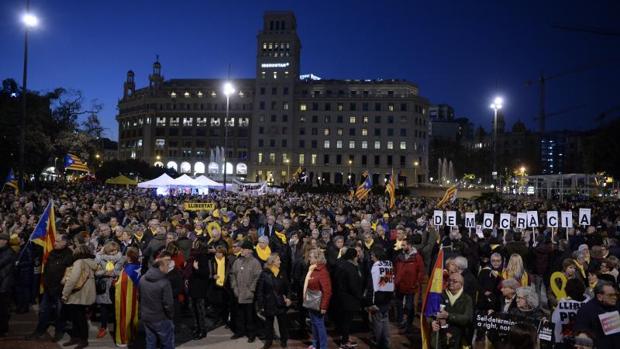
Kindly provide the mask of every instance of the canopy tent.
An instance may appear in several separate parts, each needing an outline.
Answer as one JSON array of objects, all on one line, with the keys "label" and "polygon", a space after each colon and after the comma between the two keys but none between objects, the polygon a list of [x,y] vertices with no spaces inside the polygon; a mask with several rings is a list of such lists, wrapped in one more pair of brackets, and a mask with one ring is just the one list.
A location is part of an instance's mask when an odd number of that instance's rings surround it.
[{"label": "canopy tent", "polygon": [[129,178],[123,175],[121,175],[116,177],[107,179],[104,184],[115,185],[137,185],[138,183],[137,181]]},{"label": "canopy tent", "polygon": [[139,183],[138,186],[140,188],[157,188],[173,186],[175,185],[174,179],[169,176],[165,173],[159,177],[152,180]]},{"label": "canopy tent", "polygon": [[198,177],[194,180],[201,186],[206,187],[213,189],[218,189],[223,188],[223,184],[215,181],[203,175],[202,175]]},{"label": "canopy tent", "polygon": [[173,180],[173,184],[171,184],[171,186],[184,187],[189,187],[196,188],[201,186],[198,182],[190,177],[186,174],[183,174],[183,175]]}]

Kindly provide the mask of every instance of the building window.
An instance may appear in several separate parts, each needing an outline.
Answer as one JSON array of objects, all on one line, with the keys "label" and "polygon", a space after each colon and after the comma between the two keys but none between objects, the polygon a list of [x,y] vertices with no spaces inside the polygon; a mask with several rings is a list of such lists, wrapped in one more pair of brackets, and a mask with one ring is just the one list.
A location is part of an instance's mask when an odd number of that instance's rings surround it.
[{"label": "building window", "polygon": [[157,117],[156,120],[156,126],[166,126],[166,118],[164,117]]},{"label": "building window", "polygon": [[381,104],[379,103],[375,103],[375,111],[381,111]]},{"label": "building window", "polygon": [[407,111],[407,104],[405,103],[401,103],[400,107],[400,111]]},{"label": "building window", "polygon": [[338,149],[342,149],[342,140],[337,140],[336,143],[336,148]]},{"label": "building window", "polygon": [[324,143],[324,149],[329,149],[330,147],[330,142],[329,140],[325,140]]},{"label": "building window", "polygon": [[213,127],[219,127],[220,125],[220,118],[211,118],[210,122],[210,126]]},{"label": "building window", "polygon": [[189,117],[190,118],[184,117],[183,120],[183,126],[193,126],[193,118]]},{"label": "building window", "polygon": [[329,165],[329,156],[330,158],[329,154],[324,154],[324,158],[323,163],[327,165],[328,163]]},{"label": "building window", "polygon": [[406,148],[406,143],[405,141],[401,141],[400,144],[400,149],[402,150],[406,150],[407,146]]},{"label": "building window", "polygon": [[362,141],[361,144],[361,148],[363,149],[367,149],[368,147],[368,142],[366,141]]},{"label": "building window", "polygon": [[349,140],[349,147],[350,149],[354,149],[355,147],[355,141],[351,140],[350,142]]},{"label": "building window", "polygon": [[381,142],[379,141],[375,141],[374,144],[374,149],[380,149],[381,147]]},{"label": "building window", "polygon": [[170,126],[179,126],[180,118],[178,117],[174,117],[170,118]]},{"label": "building window", "polygon": [[[368,111],[369,109],[368,103],[363,103],[362,106],[362,111]],[[367,91],[365,91],[365,95],[367,95]]]},{"label": "building window", "polygon": [[343,134],[343,130],[342,128],[338,128],[337,130],[337,134],[338,136],[342,136]]},{"label": "building window", "polygon": [[165,145],[165,139],[157,139],[156,138],[155,143],[156,148],[163,148]]},{"label": "building window", "polygon": [[381,116],[375,116],[374,122],[376,123],[374,124],[378,124],[381,123]]},{"label": "building window", "polygon": [[260,152],[258,154],[258,163],[261,164],[262,164],[263,160],[263,154],[264,153]]},{"label": "building window", "polygon": [[324,118],[324,122],[326,123],[330,123],[331,121],[331,116],[329,115],[325,115]]},{"label": "building window", "polygon": [[196,125],[200,127],[203,126],[207,126],[207,118],[205,117],[198,117],[196,120]]},{"label": "building window", "polygon": [[304,165],[305,161],[305,154],[299,154],[298,159],[299,165]]},{"label": "building window", "polygon": [[274,113],[272,116],[271,114],[271,122],[275,122],[277,121],[277,117]]},{"label": "building window", "polygon": [[352,111],[356,111],[356,103],[350,103],[350,107],[349,110]]},{"label": "building window", "polygon": [[311,143],[311,147],[312,149],[316,149],[317,147],[317,142],[316,140],[312,140]]},{"label": "building window", "polygon": [[341,165],[342,163],[342,156],[341,154],[337,154],[336,157],[336,163],[337,165]]},{"label": "building window", "polygon": [[377,128],[375,128],[374,131],[374,136],[381,136],[381,129]]},{"label": "building window", "polygon": [[289,106],[288,102],[284,102],[283,105],[283,110],[289,110]]},{"label": "building window", "polygon": [[312,118],[312,123],[317,123],[318,121],[318,117],[317,115],[313,115]]},{"label": "building window", "polygon": [[264,127],[260,126],[259,129],[259,134],[264,134]]},{"label": "building window", "polygon": [[276,158],[276,154],[274,153],[270,153],[269,156],[269,161],[271,164],[275,164]]},{"label": "building window", "polygon": [[258,141],[258,145],[260,148],[264,147],[264,141],[263,139],[259,139]]},{"label": "building window", "polygon": [[394,129],[390,128],[388,129],[387,130],[387,136],[392,137],[394,136]]},{"label": "building window", "polygon": [[324,133],[325,136],[329,136],[330,134],[330,130],[329,128],[325,128],[323,133]]},{"label": "building window", "polygon": [[170,94],[171,99],[172,98],[176,98],[176,94],[173,90]]},{"label": "building window", "polygon": [[407,135],[407,130],[405,128],[401,128],[400,131],[400,136],[402,137],[406,137]]},{"label": "building window", "polygon": [[305,148],[305,140],[299,140],[299,148]]},{"label": "building window", "polygon": [[307,109],[307,105],[305,103],[301,103],[303,104],[300,104],[300,106],[299,110],[302,111],[306,111]]},{"label": "building window", "polygon": [[312,165],[316,165],[317,159],[317,154],[311,154],[311,163]]},{"label": "building window", "polygon": [[185,99],[186,98],[189,98],[190,97],[190,93],[186,91],[184,94]]},{"label": "building window", "polygon": [[351,124],[355,124],[356,120],[356,117],[354,116],[350,116],[349,119],[349,123]]},{"label": "building window", "polygon": [[393,164],[393,159],[392,155],[388,155],[387,158],[387,166],[392,166]]},{"label": "building window", "polygon": [[361,160],[362,165],[365,165],[363,166],[367,165],[367,155],[362,155]]},{"label": "building window", "polygon": [[380,157],[379,155],[375,155],[374,158],[374,164],[375,166],[379,166],[380,164]]},{"label": "building window", "polygon": [[299,135],[305,135],[305,128],[300,128],[299,131]]},{"label": "building window", "polygon": [[311,131],[311,135],[315,136],[318,135],[318,129],[316,128],[312,128]]},{"label": "building window", "polygon": [[368,130],[367,128],[363,128],[362,131],[362,136],[367,136],[368,134]]},{"label": "building window", "polygon": [[355,136],[356,134],[356,132],[355,128],[349,128],[349,136]]},{"label": "building window", "polygon": [[337,110],[339,111],[343,111],[343,105],[342,103],[338,103],[337,106]]},{"label": "building window", "polygon": [[394,122],[394,118],[391,114],[389,117],[388,115],[388,122],[389,124],[393,124]]},{"label": "building window", "polygon": [[387,144],[387,149],[391,149],[389,150],[393,149],[393,141],[388,141]]},{"label": "building window", "polygon": [[392,104],[388,104],[388,111],[394,111],[394,105]]}]

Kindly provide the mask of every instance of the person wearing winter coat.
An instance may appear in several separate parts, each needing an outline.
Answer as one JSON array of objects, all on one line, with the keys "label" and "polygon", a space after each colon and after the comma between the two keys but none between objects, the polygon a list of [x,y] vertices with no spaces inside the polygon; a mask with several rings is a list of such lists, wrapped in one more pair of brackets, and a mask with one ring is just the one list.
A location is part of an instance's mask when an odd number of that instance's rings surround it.
[{"label": "person wearing winter coat", "polygon": [[[616,348],[620,347],[620,332],[611,333],[605,334],[606,330],[603,326],[599,316],[605,314],[610,318],[615,312],[616,316],[620,310],[620,303],[618,303],[618,295],[617,291],[613,285],[606,281],[599,281],[593,290],[594,294],[594,298],[583,304],[577,313],[576,319],[574,327],[575,332],[583,331],[587,331],[593,334],[594,344],[596,348]],[[613,321],[607,321],[610,325]]]},{"label": "person wearing winter coat", "polygon": [[44,290],[40,299],[38,321],[35,331],[26,337],[27,340],[38,339],[46,332],[50,322],[55,318],[55,331],[54,340],[58,341],[64,336],[65,322],[61,312],[64,305],[61,303],[62,290],[63,290],[61,282],[64,276],[66,269],[72,265],[74,260],[73,254],[67,245],[68,244],[67,235],[61,234],[57,234],[55,238],[54,249],[49,253],[44,271],[41,277]]},{"label": "person wearing winter coat", "polygon": [[65,315],[71,318],[72,326],[71,339],[62,346],[69,346],[76,345],[75,349],[81,349],[88,346],[88,319],[86,309],[90,306],[95,303],[96,297],[95,274],[97,267],[94,257],[88,245],[79,245],[74,248],[73,254],[74,260],[71,271],[64,282],[62,293],[62,300],[65,305]]},{"label": "person wearing winter coat", "polygon": [[[414,247],[411,240],[402,240],[400,248],[400,252],[395,259],[395,284],[396,292],[395,296],[397,304],[396,310],[397,314],[397,321],[402,329],[412,330],[413,321],[415,316],[414,311],[414,297],[416,292],[419,288],[424,278],[424,263],[422,257]],[[403,314],[403,300],[405,304],[405,309],[407,318],[404,322]]]},{"label": "person wearing winter coat", "polygon": [[286,316],[287,308],[292,304],[289,298],[289,285],[288,281],[280,272],[281,261],[279,255],[274,253],[270,255],[258,280],[256,287],[256,302],[259,314],[262,314],[265,318],[265,341],[262,349],[269,349],[272,345],[274,334],[273,328],[275,319],[277,318],[280,335],[280,346],[286,349],[288,338],[288,324]]},{"label": "person wearing winter coat", "polygon": [[9,304],[11,300],[10,296],[13,285],[13,270],[15,258],[15,254],[8,244],[10,238],[8,234],[4,233],[0,233],[0,337],[5,337],[8,331],[8,322],[10,314],[9,309]]},{"label": "person wearing winter coat", "polygon": [[102,338],[106,335],[108,326],[109,317],[114,315],[113,302],[110,293],[113,283],[120,274],[124,263],[124,258],[121,253],[119,245],[113,241],[109,241],[104,244],[103,248],[96,256],[95,261],[97,264],[97,269],[95,273],[95,278],[97,289],[96,303],[100,308],[100,327],[96,338]]},{"label": "person wearing winter coat", "polygon": [[33,299],[32,294],[34,293],[38,294],[38,286],[35,293],[33,290],[35,261],[33,245],[28,242],[29,236],[25,233],[18,234],[20,250],[18,251],[19,260],[16,259],[14,271],[14,294],[16,306],[16,314],[22,314],[28,312]]},{"label": "person wearing winter coat", "polygon": [[470,296],[463,289],[464,279],[460,273],[452,273],[449,276],[447,289],[442,294],[442,310],[436,316],[436,320],[432,321],[432,328],[433,332],[431,340],[431,347],[436,349],[437,337],[439,335],[439,348],[459,349],[464,345],[468,345],[470,341],[469,335],[469,331],[472,326],[473,314],[473,302]]},{"label": "person wearing winter coat", "polygon": [[335,280],[335,286],[336,292],[334,296],[338,309],[339,318],[337,319],[338,331],[340,334],[340,348],[347,349],[355,347],[356,343],[352,342],[349,337],[352,322],[354,315],[360,311],[363,297],[363,290],[364,286],[361,273],[358,267],[358,251],[352,247],[347,248],[338,264]]},{"label": "person wearing winter coat", "polygon": [[192,269],[189,277],[188,284],[189,294],[191,301],[195,324],[195,330],[192,337],[197,340],[206,337],[207,333],[206,322],[206,300],[209,283],[209,266],[210,262],[207,253],[206,245],[204,240],[196,240],[187,266]]},{"label": "person wearing winter coat", "polygon": [[305,278],[304,289],[302,296],[302,303],[308,291],[321,291],[321,298],[319,310],[309,309],[310,321],[312,325],[312,346],[316,349],[327,349],[327,334],[325,324],[325,315],[327,312],[332,294],[332,290],[330,276],[326,263],[327,263],[325,255],[320,249],[314,249],[309,254],[310,267]]},{"label": "person wearing winter coat", "polygon": [[146,334],[146,349],[156,349],[159,341],[162,349],[173,349],[175,340],[174,325],[173,321],[174,315],[174,302],[171,284],[166,276],[171,268],[171,260],[168,256],[157,260],[147,272],[139,281],[140,306],[141,318],[145,328]]},{"label": "person wearing winter coat", "polygon": [[261,273],[261,266],[259,262],[253,255],[254,247],[252,243],[246,240],[241,244],[241,253],[237,258],[233,265],[230,275],[230,284],[237,302],[237,313],[235,317],[237,324],[234,326],[236,331],[230,339],[235,339],[247,336],[249,344],[255,342],[256,333],[254,301],[258,279]]},{"label": "person wearing winter coat", "polygon": [[213,310],[211,315],[215,317],[215,323],[214,327],[218,327],[226,322],[228,310],[227,308],[228,300],[228,296],[226,287],[228,283],[228,267],[227,254],[228,250],[222,246],[217,246],[214,258],[210,259],[208,267],[209,269],[209,281],[207,291],[207,295],[208,307]]}]

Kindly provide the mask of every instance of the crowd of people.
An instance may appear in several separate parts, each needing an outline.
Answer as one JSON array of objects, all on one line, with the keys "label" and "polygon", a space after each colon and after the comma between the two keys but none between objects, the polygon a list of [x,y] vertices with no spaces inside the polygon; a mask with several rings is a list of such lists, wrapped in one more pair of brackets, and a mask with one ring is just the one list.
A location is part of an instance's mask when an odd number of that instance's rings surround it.
[{"label": "crowd of people", "polygon": [[[38,323],[28,340],[45,340],[49,326],[54,326],[53,341],[61,341],[66,332],[71,336],[64,346],[88,347],[88,322],[99,325],[98,338],[110,337],[110,345],[127,346],[144,337],[146,348],[173,348],[183,335],[197,341],[219,326],[228,326],[234,339],[243,338],[266,349],[278,344],[286,348],[289,338],[309,339],[309,349],[337,347],[347,349],[358,346],[351,335],[353,330],[368,330],[373,348],[398,348],[402,344],[390,342],[392,332],[398,330],[411,339],[411,347],[420,347],[419,324],[424,320],[432,333],[429,343],[432,348],[458,348],[482,345],[500,348],[620,348],[620,321],[618,297],[620,258],[620,202],[600,199],[569,199],[559,202],[528,197],[461,199],[447,205],[463,218],[465,212],[513,214],[528,210],[575,210],[584,206],[592,209],[592,225],[559,232],[546,228],[502,231],[496,227],[476,232],[469,229],[433,225],[431,218],[438,200],[399,196],[395,209],[388,209],[385,197],[373,196],[361,201],[342,194],[281,193],[257,196],[216,193],[203,196],[157,196],[154,192],[89,185],[64,185],[18,195],[6,192],[0,194],[0,337],[8,334],[10,313],[27,313],[38,303]],[[43,266],[43,249],[28,240],[50,200],[54,201],[56,234],[54,245]],[[445,261],[440,277],[445,280],[439,312],[419,320],[427,286],[440,249]],[[476,326],[480,318],[509,319],[515,323],[506,335]],[[185,211],[183,202],[214,202],[215,209],[207,211]],[[551,339],[545,339],[540,329],[547,323],[554,327]],[[193,321],[185,332],[183,317],[190,314]],[[129,278],[133,283],[120,283]]]}]

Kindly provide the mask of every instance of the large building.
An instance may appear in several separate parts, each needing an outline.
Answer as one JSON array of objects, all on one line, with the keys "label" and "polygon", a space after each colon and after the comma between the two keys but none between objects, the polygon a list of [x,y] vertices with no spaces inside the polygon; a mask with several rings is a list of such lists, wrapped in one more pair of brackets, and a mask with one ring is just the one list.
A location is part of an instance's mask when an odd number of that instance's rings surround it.
[{"label": "large building", "polygon": [[136,89],[134,72],[128,71],[123,97],[119,102],[119,155],[121,159],[137,158],[159,166],[171,167],[182,173],[205,173],[218,179],[226,167],[228,175],[252,181],[259,180],[281,183],[288,182],[296,169],[305,167],[309,180],[315,183],[355,184],[364,170],[368,170],[376,183],[383,184],[385,176],[393,171],[399,175],[399,184],[405,186],[427,181],[428,170],[428,100],[420,96],[418,87],[410,82],[399,80],[324,80],[312,75],[300,75],[301,42],[298,36],[296,18],[292,12],[269,12],[264,15],[264,25],[257,38],[256,76],[252,79],[234,79],[235,93],[229,96],[229,117],[225,126],[227,97],[222,93],[223,79],[164,79],[159,60],[154,63],[148,87]]}]

